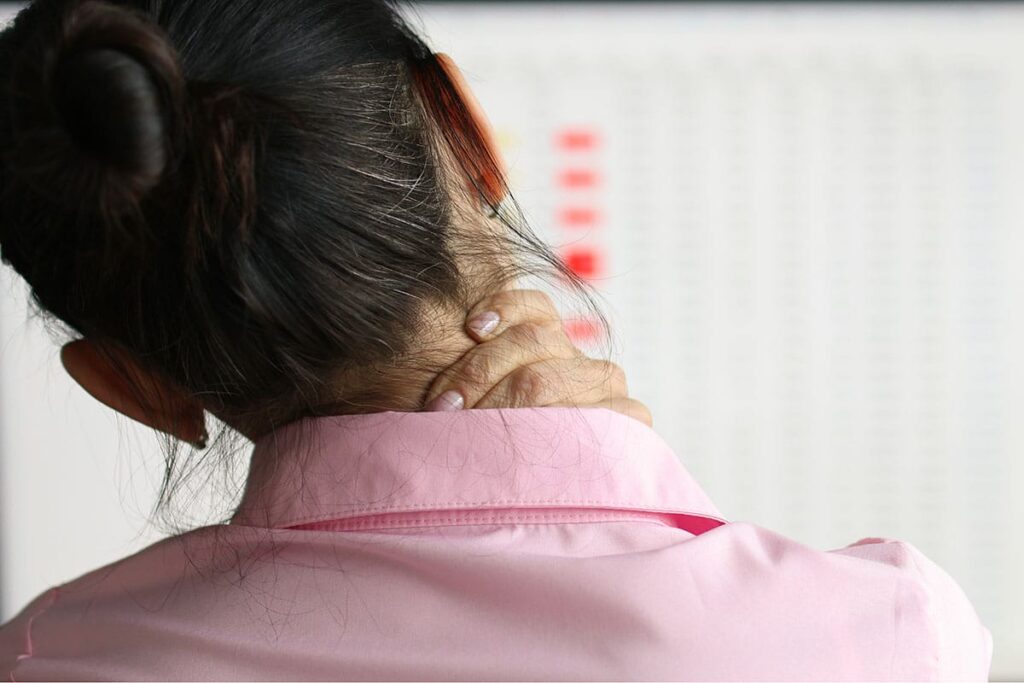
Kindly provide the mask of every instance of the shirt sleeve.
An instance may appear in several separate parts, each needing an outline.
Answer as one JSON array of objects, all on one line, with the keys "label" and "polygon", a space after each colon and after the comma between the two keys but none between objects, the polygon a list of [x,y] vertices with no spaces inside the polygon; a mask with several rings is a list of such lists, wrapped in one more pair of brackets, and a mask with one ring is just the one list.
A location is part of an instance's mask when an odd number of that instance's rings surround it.
[{"label": "shirt sleeve", "polygon": [[15,681],[15,669],[19,662],[31,657],[33,653],[32,625],[35,618],[42,614],[55,602],[59,592],[59,588],[53,588],[40,595],[26,606],[21,612],[8,622],[0,626],[0,680],[9,681]]},{"label": "shirt sleeve", "polygon": [[906,610],[897,639],[897,653],[896,672],[906,679],[927,680],[987,681],[992,660],[993,644],[991,633],[983,624],[964,592],[952,577],[909,543],[885,538],[866,538],[831,553],[854,557],[895,567],[910,577],[917,590],[904,598],[916,607]]}]

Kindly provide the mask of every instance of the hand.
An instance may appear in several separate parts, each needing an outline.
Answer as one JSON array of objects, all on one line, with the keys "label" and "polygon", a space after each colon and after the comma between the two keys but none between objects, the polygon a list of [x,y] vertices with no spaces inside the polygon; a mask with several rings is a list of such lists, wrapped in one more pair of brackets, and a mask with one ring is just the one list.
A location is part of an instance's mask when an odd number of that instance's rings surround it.
[{"label": "hand", "polygon": [[[480,343],[438,376],[427,392],[424,410],[448,410],[464,408],[491,408],[541,406],[605,407],[638,420],[651,427],[653,422],[650,412],[644,404],[629,397],[625,374],[621,367],[611,362],[589,358],[569,339],[557,310],[549,296],[537,290],[512,289],[500,292],[479,302],[467,316],[466,332]],[[446,392],[456,392],[462,400],[460,405],[455,394]]]}]

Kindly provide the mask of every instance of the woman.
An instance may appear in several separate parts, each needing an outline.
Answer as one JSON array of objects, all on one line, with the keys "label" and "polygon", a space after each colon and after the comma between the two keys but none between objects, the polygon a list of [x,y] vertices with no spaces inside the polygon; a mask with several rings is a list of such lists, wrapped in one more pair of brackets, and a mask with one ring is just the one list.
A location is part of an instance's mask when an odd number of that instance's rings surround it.
[{"label": "woman", "polygon": [[[69,373],[99,400],[171,437],[165,500],[206,443],[206,413],[225,425],[214,444],[238,433],[254,442],[246,491],[230,522],[181,533],[40,595],[0,630],[0,671],[13,679],[480,679],[985,679],[991,656],[991,637],[953,580],[907,543],[871,538],[833,552],[817,551],[748,523],[727,523],[654,430],[645,407],[629,397],[617,366],[583,357],[566,339],[553,306],[542,294],[510,288],[523,274],[555,277],[591,302],[586,286],[499,204],[508,194],[492,132],[455,64],[428,49],[385,0],[38,0],[0,36],[2,80],[0,238],[4,258],[29,282],[37,303],[71,332],[61,357]],[[173,443],[196,447],[182,457]]]}]

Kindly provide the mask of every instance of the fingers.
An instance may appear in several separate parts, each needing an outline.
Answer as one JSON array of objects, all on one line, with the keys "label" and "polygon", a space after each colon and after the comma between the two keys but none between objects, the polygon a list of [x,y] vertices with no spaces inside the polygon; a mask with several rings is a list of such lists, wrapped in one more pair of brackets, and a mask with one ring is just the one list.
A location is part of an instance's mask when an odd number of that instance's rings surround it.
[{"label": "fingers", "polygon": [[[653,419],[650,411],[646,405],[635,399],[627,397],[614,397],[598,401],[590,405],[580,407],[604,407],[638,420],[648,426],[653,428]],[[572,404],[552,404],[555,405],[574,405]]]},{"label": "fingers", "polygon": [[653,425],[651,413],[643,403],[629,397],[625,373],[621,367],[608,361],[587,358],[571,341],[558,311],[550,297],[539,290],[509,289],[480,300],[467,315],[466,334],[481,343],[438,376],[428,391],[425,403],[425,410],[543,406],[604,407],[636,419],[649,427]]},{"label": "fingers", "polygon": [[549,358],[519,367],[505,377],[475,403],[474,408],[485,408],[544,406],[561,404],[574,405],[593,405],[609,399],[629,397],[625,374],[621,367],[611,362],[580,356],[572,359]]},{"label": "fingers", "polygon": [[517,289],[501,291],[478,302],[467,314],[467,333],[477,341],[482,342],[500,335],[511,326],[533,322],[558,321],[561,325],[561,317],[550,296],[538,290]]},{"label": "fingers", "polygon": [[549,359],[564,361],[583,357],[580,350],[574,346],[564,331],[560,319],[514,325],[508,328],[497,337],[473,349],[437,377],[427,392],[425,403],[428,410],[439,407],[432,404],[434,400],[453,391],[461,395],[462,404],[452,407],[463,408],[477,407],[477,402],[520,367]]}]

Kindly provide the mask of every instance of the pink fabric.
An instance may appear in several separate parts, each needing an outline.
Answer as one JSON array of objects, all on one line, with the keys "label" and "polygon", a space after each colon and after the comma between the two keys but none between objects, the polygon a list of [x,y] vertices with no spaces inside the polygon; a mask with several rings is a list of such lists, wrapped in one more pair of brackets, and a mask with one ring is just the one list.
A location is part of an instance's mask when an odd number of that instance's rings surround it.
[{"label": "pink fabric", "polygon": [[244,499],[230,524],[207,527],[161,542],[41,595],[0,630],[0,672],[12,679],[281,680],[986,680],[991,662],[992,638],[955,582],[908,543],[871,538],[825,553],[749,523],[727,523],[666,443],[648,426],[607,409],[556,407],[331,417],[296,423],[257,443]]}]

